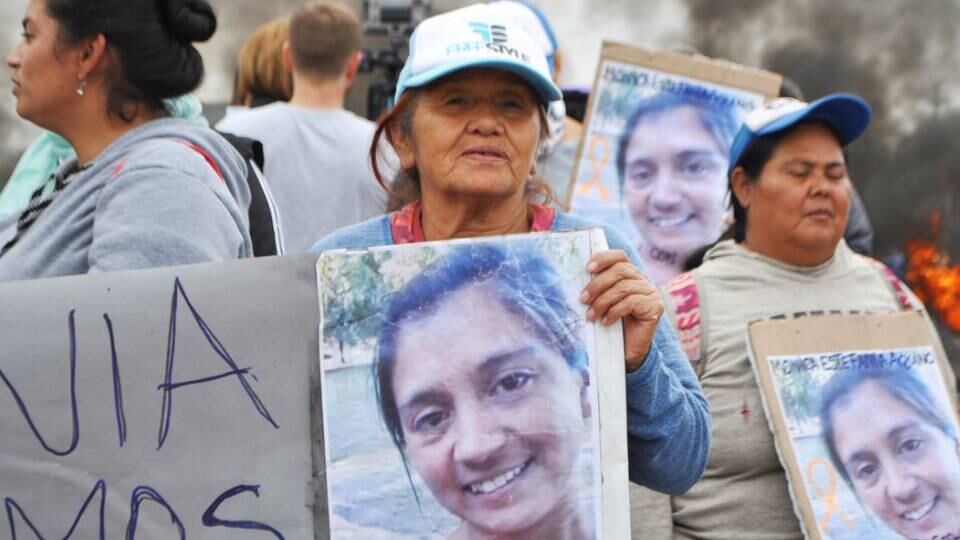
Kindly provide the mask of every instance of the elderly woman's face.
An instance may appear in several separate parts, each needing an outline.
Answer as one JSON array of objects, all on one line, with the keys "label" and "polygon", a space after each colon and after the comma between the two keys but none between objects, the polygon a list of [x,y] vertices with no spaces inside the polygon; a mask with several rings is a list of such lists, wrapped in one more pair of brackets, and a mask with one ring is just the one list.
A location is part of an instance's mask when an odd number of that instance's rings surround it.
[{"label": "elderly woman's face", "polygon": [[528,533],[540,526],[569,518],[578,498],[589,497],[588,491],[579,484],[580,469],[576,465],[583,441],[588,437],[590,409],[585,379],[579,370],[572,369],[562,357],[530,332],[519,318],[494,299],[483,286],[472,285],[451,293],[431,315],[405,325],[398,335],[393,380],[396,402],[406,443],[405,452],[438,501],[472,529],[491,534]]},{"label": "elderly woman's face", "polygon": [[833,133],[822,124],[808,124],[800,126],[780,142],[770,159],[764,166],[756,183],[746,183],[740,201],[747,210],[747,242],[755,245],[759,242],[765,244],[763,251],[793,250],[800,253],[825,252],[832,253],[844,233],[852,189],[842,149]]},{"label": "elderly woman's face", "polygon": [[658,249],[684,255],[717,239],[723,230],[725,212],[724,201],[727,188],[727,151],[706,128],[697,109],[692,106],[682,106],[641,118],[634,129],[624,155],[623,197],[637,227],[644,239]]},{"label": "elderly woman's face", "polygon": [[895,397],[878,381],[867,381],[857,387],[833,406],[830,415],[834,428],[837,453],[861,500],[892,529],[908,538],[928,538],[960,533],[960,458],[956,441],[920,415],[914,408]]},{"label": "elderly woman's face", "polygon": [[403,168],[417,167],[424,196],[505,198],[522,195],[525,181],[535,170],[535,155],[541,131],[538,99],[533,90],[521,79],[503,70],[489,69],[469,69],[447,77],[421,92],[414,115],[412,137],[394,137]]}]

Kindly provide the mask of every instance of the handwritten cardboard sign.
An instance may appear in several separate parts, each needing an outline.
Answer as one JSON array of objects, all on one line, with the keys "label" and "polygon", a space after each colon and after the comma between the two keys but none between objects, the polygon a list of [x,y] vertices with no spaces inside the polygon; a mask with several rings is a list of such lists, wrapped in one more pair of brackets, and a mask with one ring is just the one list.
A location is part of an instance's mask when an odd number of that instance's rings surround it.
[{"label": "handwritten cardboard sign", "polygon": [[629,535],[625,400],[622,336],[619,324],[609,328],[587,324],[578,295],[590,278],[584,267],[592,253],[607,246],[601,230],[413,244],[323,253],[318,265],[323,311],[323,401],[331,538],[433,538],[468,537],[478,531],[504,536],[522,533],[532,538],[623,538]]},{"label": "handwritten cardboard sign", "polygon": [[673,52],[654,52],[607,42],[602,49],[584,123],[584,130],[570,182],[570,203],[572,213],[617,227],[639,245],[641,254],[658,285],[678,273],[684,258],[693,250],[713,242],[725,228],[728,151],[743,116],[778,94],[781,77],[772,73],[706,57]]},{"label": "handwritten cardboard sign", "polygon": [[311,407],[311,372],[316,373],[318,310],[314,256],[263,259],[162,269],[0,284],[0,496],[4,504],[0,538],[313,538],[316,515],[324,516],[323,499],[314,489],[314,448],[322,444],[311,437],[319,410]]},{"label": "handwritten cardboard sign", "polygon": [[750,323],[749,332],[751,359],[761,390],[766,412],[787,477],[797,514],[808,539],[910,539],[939,540],[956,537],[960,529],[960,502],[952,494],[960,492],[960,441],[953,374],[926,313],[903,312],[885,315],[838,315]]}]

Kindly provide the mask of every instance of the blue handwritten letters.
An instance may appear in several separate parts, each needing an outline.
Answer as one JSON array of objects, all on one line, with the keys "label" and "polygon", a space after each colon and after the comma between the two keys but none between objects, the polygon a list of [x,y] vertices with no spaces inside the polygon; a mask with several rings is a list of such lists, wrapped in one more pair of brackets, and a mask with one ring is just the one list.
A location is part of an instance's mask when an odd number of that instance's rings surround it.
[{"label": "blue handwritten letters", "polygon": [[[309,405],[309,365],[318,360],[317,340],[319,309],[312,260],[295,260],[247,264],[225,279],[218,265],[198,265],[183,276],[168,270],[46,280],[32,285],[41,292],[0,284],[0,305],[27,306],[16,319],[0,316],[0,496],[6,518],[0,526],[0,539],[107,538],[276,538],[313,536],[313,518],[308,502],[312,495]],[[37,297],[57,299],[31,313],[28,299]],[[273,301],[290,313],[264,314],[261,306]],[[239,298],[235,290],[253,291]]]}]

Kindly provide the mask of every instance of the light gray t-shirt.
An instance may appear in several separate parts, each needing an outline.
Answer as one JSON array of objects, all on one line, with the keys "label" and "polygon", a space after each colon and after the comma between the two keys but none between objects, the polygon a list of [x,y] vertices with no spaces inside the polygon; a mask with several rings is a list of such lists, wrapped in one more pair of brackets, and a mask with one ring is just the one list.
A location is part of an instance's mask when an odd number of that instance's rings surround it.
[{"label": "light gray t-shirt", "polygon": [[265,160],[264,175],[271,189],[277,208],[285,252],[291,254],[307,252],[314,243],[336,229],[357,223],[384,213],[386,209],[387,194],[376,181],[367,158],[375,127],[373,123],[344,109],[308,109],[284,103],[276,103],[230,114],[216,126],[218,130],[259,140],[263,143]]}]

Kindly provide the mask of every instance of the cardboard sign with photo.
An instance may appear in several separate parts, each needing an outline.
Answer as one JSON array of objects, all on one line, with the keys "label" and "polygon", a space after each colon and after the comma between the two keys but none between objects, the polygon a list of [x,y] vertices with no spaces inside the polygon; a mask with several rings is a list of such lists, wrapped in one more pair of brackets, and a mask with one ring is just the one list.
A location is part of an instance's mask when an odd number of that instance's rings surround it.
[{"label": "cardboard sign with photo", "polygon": [[652,52],[612,43],[604,43],[584,123],[584,131],[573,172],[568,203],[573,214],[619,227],[636,244],[654,282],[661,285],[680,272],[685,259],[694,251],[715,241],[725,230],[728,218],[727,189],[728,151],[743,116],[778,94],[781,80],[779,75],[718,60],[676,52]]},{"label": "cardboard sign with photo", "polygon": [[957,538],[960,533],[960,441],[953,374],[927,317],[918,311],[885,315],[847,315],[758,322],[750,324],[751,359],[760,384],[766,412],[787,477],[797,513],[808,539],[908,539],[938,540]]},{"label": "cardboard sign with photo", "polygon": [[605,328],[588,323],[577,295],[591,278],[584,268],[592,253],[607,247],[601,230],[422,243],[323,253],[317,265],[322,308],[321,365],[330,538],[467,538],[479,533],[497,535],[527,534],[536,537],[619,538],[629,534],[625,392],[620,324]]}]

